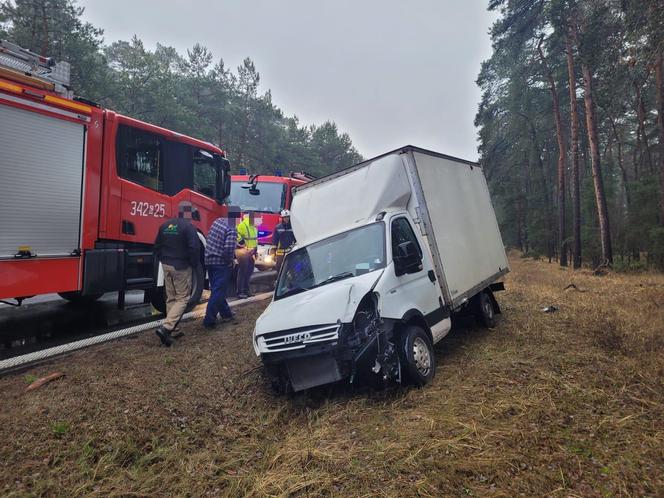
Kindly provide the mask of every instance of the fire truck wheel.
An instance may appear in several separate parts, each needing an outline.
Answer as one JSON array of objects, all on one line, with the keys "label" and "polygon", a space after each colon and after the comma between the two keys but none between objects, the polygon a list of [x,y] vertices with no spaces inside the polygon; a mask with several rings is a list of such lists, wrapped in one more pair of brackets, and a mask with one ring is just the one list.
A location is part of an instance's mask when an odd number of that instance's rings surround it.
[{"label": "fire truck wheel", "polygon": [[[187,311],[191,310],[195,305],[199,304],[204,287],[205,275],[205,271],[202,265],[198,265],[192,273],[192,290],[190,299],[187,306]],[[156,310],[162,313],[166,313],[166,302],[165,289],[163,286],[153,288],[146,291],[149,295],[150,302]]]},{"label": "fire truck wheel", "polygon": [[73,304],[80,305],[86,305],[91,303],[99,299],[103,294],[103,293],[87,295],[82,295],[80,291],[74,291],[70,292],[57,293],[59,296]]}]

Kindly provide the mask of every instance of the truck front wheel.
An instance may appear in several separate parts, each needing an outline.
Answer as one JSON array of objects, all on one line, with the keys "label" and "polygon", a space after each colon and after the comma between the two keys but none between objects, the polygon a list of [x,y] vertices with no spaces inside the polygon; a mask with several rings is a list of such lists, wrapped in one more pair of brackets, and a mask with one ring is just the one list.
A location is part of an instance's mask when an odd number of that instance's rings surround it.
[{"label": "truck front wheel", "polygon": [[410,325],[406,327],[403,331],[401,338],[403,367],[402,371],[406,376],[406,381],[417,386],[423,386],[429,383],[435,374],[436,362],[433,347],[431,342],[425,331],[419,327]]},{"label": "truck front wheel", "polygon": [[[201,296],[203,291],[205,278],[205,271],[202,265],[198,265],[192,272],[191,296],[187,306],[187,312],[200,302]],[[160,287],[155,287],[146,291],[149,295],[150,302],[156,310],[162,313],[166,313],[166,303],[165,286]]]}]

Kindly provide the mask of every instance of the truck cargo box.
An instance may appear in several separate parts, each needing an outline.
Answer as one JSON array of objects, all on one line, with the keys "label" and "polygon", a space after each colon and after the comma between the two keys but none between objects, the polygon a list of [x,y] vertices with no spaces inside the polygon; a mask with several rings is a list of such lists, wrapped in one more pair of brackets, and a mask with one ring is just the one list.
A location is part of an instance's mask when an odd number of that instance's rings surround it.
[{"label": "truck cargo box", "polygon": [[406,146],[296,188],[292,206],[292,225],[299,247],[333,233],[337,233],[363,223],[385,209],[407,209],[429,243],[439,283],[447,305],[456,309],[479,290],[508,272],[508,263],[482,168],[476,163],[412,146]]}]

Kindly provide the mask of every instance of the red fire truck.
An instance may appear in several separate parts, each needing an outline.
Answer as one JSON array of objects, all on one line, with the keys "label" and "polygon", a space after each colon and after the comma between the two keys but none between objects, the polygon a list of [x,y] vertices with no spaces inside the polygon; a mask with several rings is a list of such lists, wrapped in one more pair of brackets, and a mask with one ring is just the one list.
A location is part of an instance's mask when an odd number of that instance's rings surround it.
[{"label": "red fire truck", "polygon": [[243,213],[253,212],[256,216],[256,225],[258,229],[258,250],[256,260],[256,268],[262,271],[274,268],[276,263],[273,256],[270,252],[274,230],[279,223],[281,210],[290,209],[292,197],[292,188],[311,181],[314,177],[304,172],[299,173],[291,173],[287,178],[278,174],[272,175],[232,175],[229,203],[240,208]]},{"label": "red fire truck", "polygon": [[[230,191],[230,166],[223,151],[211,144],[124,116],[72,95],[69,85],[69,65],[32,53],[6,41],[0,41],[0,300],[15,299],[19,305],[24,298],[54,292],[71,301],[90,301],[107,292],[119,291],[119,306],[124,307],[124,293],[129,290],[142,289],[158,310],[163,310],[163,274],[153,260],[152,246],[159,226],[169,217],[177,216],[178,204],[184,200],[192,202],[194,223],[202,241],[214,219],[227,213],[225,201]],[[191,302],[197,302],[203,289],[204,271],[202,267],[196,270]]]}]

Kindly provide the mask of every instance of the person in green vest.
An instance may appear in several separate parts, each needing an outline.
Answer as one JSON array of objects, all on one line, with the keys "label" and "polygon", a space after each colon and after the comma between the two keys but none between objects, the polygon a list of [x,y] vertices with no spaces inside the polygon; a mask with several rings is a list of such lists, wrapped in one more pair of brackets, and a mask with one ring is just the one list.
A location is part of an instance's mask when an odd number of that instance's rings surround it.
[{"label": "person in green vest", "polygon": [[238,298],[246,298],[253,295],[250,291],[249,283],[250,277],[254,270],[255,257],[257,252],[258,234],[258,228],[254,225],[255,217],[254,212],[250,212],[244,215],[243,220],[237,225],[238,243],[238,248],[236,252],[236,256],[238,261],[238,273],[236,290]]}]

